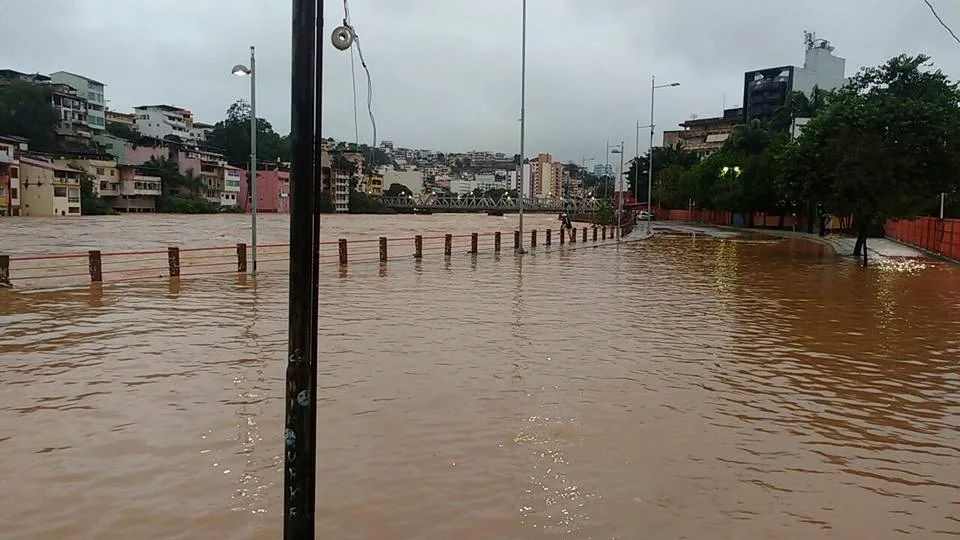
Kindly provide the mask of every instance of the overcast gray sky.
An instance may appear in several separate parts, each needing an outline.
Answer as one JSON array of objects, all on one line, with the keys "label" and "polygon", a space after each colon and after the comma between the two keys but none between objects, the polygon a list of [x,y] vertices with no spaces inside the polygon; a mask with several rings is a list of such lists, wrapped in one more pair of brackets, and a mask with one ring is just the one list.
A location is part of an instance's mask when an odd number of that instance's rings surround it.
[{"label": "overcast gray sky", "polygon": [[[527,154],[545,151],[561,159],[579,161],[583,154],[603,162],[605,141],[626,140],[629,155],[634,152],[636,119],[648,124],[650,74],[664,82],[679,81],[682,86],[657,91],[657,125],[669,129],[694,114],[701,117],[720,114],[725,94],[728,108],[741,102],[744,70],[803,62],[802,30],[812,30],[835,45],[837,54],[846,58],[848,75],[865,65],[876,65],[901,52],[929,54],[950,77],[960,78],[960,46],[941,28],[921,0],[685,0],[528,0]],[[248,96],[248,83],[229,74],[233,64],[247,61],[249,44],[258,46],[258,113],[283,134],[289,130],[290,0],[0,0],[0,68],[46,73],[63,69],[106,82],[110,108],[124,112],[139,104],[165,103],[192,109],[197,120],[215,123],[234,100]],[[357,29],[373,78],[378,139],[390,139],[399,145],[448,151],[483,149],[513,153],[518,152],[520,84],[521,0],[350,0],[351,21]],[[326,1],[324,135],[347,140],[355,138],[349,54],[332,48],[328,33],[343,19],[343,3]],[[371,142],[372,132],[365,108],[366,82],[357,63],[360,142]],[[932,0],[943,18],[960,32],[960,1]]]}]

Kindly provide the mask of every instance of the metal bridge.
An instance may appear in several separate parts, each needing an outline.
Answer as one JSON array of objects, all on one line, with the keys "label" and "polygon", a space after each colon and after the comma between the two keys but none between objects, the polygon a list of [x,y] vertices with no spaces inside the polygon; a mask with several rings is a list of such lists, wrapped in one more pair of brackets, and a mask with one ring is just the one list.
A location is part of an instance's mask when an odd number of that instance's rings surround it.
[{"label": "metal bridge", "polygon": [[[425,210],[447,212],[500,212],[509,213],[518,212],[520,207],[519,199],[508,197],[495,198],[485,197],[462,197],[447,195],[436,195],[430,194],[420,196],[382,197],[381,202],[388,207],[398,211],[412,211]],[[596,214],[600,206],[599,200],[591,199],[574,200],[569,199],[565,201],[551,198],[529,198],[524,201],[523,206],[524,212],[566,212],[573,215]]]}]

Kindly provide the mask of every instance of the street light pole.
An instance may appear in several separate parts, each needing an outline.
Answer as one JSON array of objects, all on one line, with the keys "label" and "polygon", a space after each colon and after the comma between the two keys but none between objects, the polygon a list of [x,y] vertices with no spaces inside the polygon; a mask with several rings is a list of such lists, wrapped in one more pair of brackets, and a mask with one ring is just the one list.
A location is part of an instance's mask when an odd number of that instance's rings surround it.
[{"label": "street light pole", "polygon": [[651,232],[652,206],[652,193],[653,171],[653,149],[655,133],[655,122],[654,118],[655,112],[655,92],[658,88],[673,87],[679,86],[678,82],[661,85],[656,85],[656,78],[653,74],[651,85],[650,131],[648,167],[648,180],[647,201],[648,205],[647,222],[647,232]]},{"label": "street light pole", "polygon": [[624,148],[624,143],[622,140],[619,146],[615,145],[612,151],[607,151],[608,157],[610,153],[620,153],[620,165],[617,177],[617,180],[614,184],[614,195],[616,196],[618,183],[620,189],[620,193],[616,215],[617,227],[617,241],[619,242],[622,235],[621,229],[622,225],[623,201],[624,197],[623,188],[623,170]]},{"label": "street light pole", "polygon": [[617,231],[618,243],[622,235],[623,213],[624,193],[625,195],[623,171],[624,163],[624,142],[621,140],[620,147],[620,165],[618,173],[618,178],[620,186],[620,192],[618,208],[617,225]]},{"label": "street light pole", "polygon": [[232,73],[238,76],[249,76],[251,85],[250,92],[251,107],[250,116],[250,136],[251,142],[250,165],[249,175],[250,174],[248,195],[251,201],[251,275],[255,276],[257,269],[257,203],[256,146],[257,142],[256,115],[256,83],[255,46],[250,46],[250,63],[249,67],[240,64],[233,66]]},{"label": "street light pole", "polygon": [[523,214],[525,200],[524,193],[524,177],[525,135],[525,92],[526,70],[526,41],[527,19],[527,1],[523,0],[522,5],[522,49],[521,72],[521,104],[520,127],[520,168],[518,176],[519,214],[519,241],[518,252],[521,254],[525,253],[524,247]]},{"label": "street light pole", "polygon": [[250,127],[251,139],[251,162],[250,167],[251,173],[250,189],[252,193],[251,214],[251,256],[252,258],[251,275],[255,277],[257,270],[257,216],[258,202],[257,179],[257,148],[256,85],[255,46],[250,46],[251,118],[251,123]]}]

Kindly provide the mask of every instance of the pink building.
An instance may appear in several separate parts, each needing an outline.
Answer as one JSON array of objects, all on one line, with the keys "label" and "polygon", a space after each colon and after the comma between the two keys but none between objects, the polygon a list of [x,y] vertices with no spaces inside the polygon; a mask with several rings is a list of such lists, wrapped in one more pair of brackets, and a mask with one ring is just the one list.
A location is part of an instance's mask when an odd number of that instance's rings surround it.
[{"label": "pink building", "polygon": [[[275,170],[257,171],[257,185],[258,199],[257,208],[258,212],[277,213],[290,213],[290,189],[289,172]],[[250,200],[248,194],[248,183],[249,171],[243,171],[240,186],[240,198],[244,212],[250,212]]]},{"label": "pink building", "polygon": [[148,161],[152,158],[170,158],[170,150],[165,146],[143,146],[133,147],[131,146],[123,151],[122,155],[118,156],[120,162],[126,164],[139,165]]}]

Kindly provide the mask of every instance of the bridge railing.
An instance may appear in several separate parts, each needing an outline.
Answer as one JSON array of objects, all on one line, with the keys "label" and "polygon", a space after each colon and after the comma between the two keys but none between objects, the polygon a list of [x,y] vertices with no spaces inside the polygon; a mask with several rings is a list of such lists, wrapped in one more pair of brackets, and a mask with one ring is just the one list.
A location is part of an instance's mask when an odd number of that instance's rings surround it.
[{"label": "bridge railing", "polygon": [[[519,211],[520,205],[519,199],[508,197],[497,198],[464,196],[460,197],[446,194],[438,195],[430,195],[395,197],[382,197],[381,202],[388,207],[399,210],[409,210],[418,209],[442,211],[492,211],[515,212]],[[536,212],[563,212],[569,210],[575,214],[595,214],[599,209],[600,203],[594,199],[590,199],[566,201],[549,198],[530,198],[524,200],[523,207],[525,211]]]},{"label": "bridge railing", "polygon": [[[0,287],[22,286],[47,288],[74,285],[86,282],[95,283],[132,281],[162,278],[183,278],[206,275],[248,273],[251,269],[251,255],[247,243],[229,246],[201,247],[170,246],[164,249],[111,252],[92,250],[86,252],[16,256],[0,255]],[[391,261],[432,259],[516,252],[521,243],[519,231],[493,231],[481,233],[432,235],[419,235],[397,238],[340,239],[320,243],[320,268],[335,266],[343,269],[353,264],[374,263],[384,265]],[[590,226],[570,229],[529,230],[525,233],[524,248],[529,251],[561,249],[568,245],[589,243],[600,245],[617,239],[621,232],[616,226]],[[258,244],[258,272],[282,270],[289,260],[289,243]],[[623,234],[629,231],[625,224]]]}]

